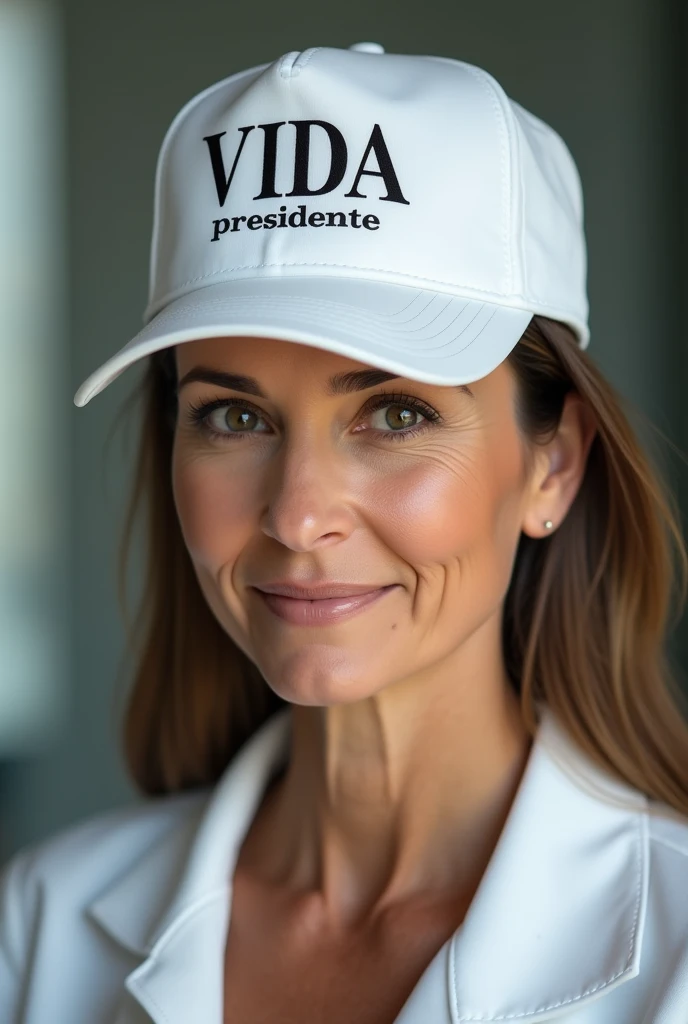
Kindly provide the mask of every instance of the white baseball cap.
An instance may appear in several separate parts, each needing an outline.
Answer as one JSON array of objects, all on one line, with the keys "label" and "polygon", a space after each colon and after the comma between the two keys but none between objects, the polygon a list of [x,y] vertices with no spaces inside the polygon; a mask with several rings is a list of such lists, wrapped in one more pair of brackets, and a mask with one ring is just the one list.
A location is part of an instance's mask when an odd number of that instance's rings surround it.
[{"label": "white baseball cap", "polygon": [[473,65],[443,57],[388,54],[376,43],[358,43],[349,49],[310,48],[228,77],[197,95],[175,116],[162,144],[156,174],[149,299],[143,329],[88,377],[75,393],[75,405],[83,406],[130,365],[157,350],[199,338],[216,336],[273,337],[325,349],[425,383],[455,385],[481,379],[507,357],[536,313],[568,323],[583,349],[589,342],[585,244],[581,185],[573,158],[557,132],[508,97],[492,76]]}]

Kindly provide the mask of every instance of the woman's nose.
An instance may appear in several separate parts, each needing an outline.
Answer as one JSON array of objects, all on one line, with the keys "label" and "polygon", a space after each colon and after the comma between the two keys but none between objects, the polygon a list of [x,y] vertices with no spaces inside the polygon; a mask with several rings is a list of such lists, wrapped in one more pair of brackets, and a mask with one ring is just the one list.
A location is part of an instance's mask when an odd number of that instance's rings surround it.
[{"label": "woman's nose", "polygon": [[301,441],[296,445],[284,444],[278,457],[269,467],[265,491],[265,506],[261,518],[261,528],[264,533],[294,551],[305,551],[346,538],[355,527],[355,515],[347,482],[346,466],[329,445]]}]

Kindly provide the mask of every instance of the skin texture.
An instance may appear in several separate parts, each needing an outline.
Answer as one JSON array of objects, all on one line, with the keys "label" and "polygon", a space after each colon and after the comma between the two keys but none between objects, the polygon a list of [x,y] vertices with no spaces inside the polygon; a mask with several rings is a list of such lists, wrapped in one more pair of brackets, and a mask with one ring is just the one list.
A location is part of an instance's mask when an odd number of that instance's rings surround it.
[{"label": "skin texture", "polygon": [[[233,916],[250,907],[255,926],[242,932],[247,947],[260,930],[296,956],[320,951],[346,959],[348,949],[391,952],[395,936],[425,935],[409,953],[408,977],[415,976],[444,937],[461,921],[493,851],[531,750],[502,661],[500,635],[502,608],[521,531],[536,538],[548,535],[544,520],[560,525],[580,485],[595,427],[578,395],[568,395],[558,432],[547,445],[537,448],[530,473],[514,414],[514,378],[506,362],[465,390],[399,379],[352,394],[327,396],[324,383],[334,373],[365,369],[367,364],[307,346],[274,339],[213,338],[177,345],[178,379],[199,366],[257,377],[267,400],[198,381],[181,387],[172,467],[175,501],[184,537],[207,603],[227,633],[254,661],[273,690],[293,704],[293,746],[288,769],[268,791],[240,853]],[[249,587],[256,583],[288,579],[301,583],[322,580],[397,586],[377,602],[344,622],[314,627],[294,627],[275,616]],[[243,401],[252,406],[241,435],[240,409],[219,408],[209,416],[220,437],[208,437],[190,420],[190,405],[217,399]],[[370,412],[365,405],[384,392],[420,399],[442,416],[431,423],[396,399]],[[418,425],[427,427],[414,436],[385,438],[384,431],[411,431]]]}]

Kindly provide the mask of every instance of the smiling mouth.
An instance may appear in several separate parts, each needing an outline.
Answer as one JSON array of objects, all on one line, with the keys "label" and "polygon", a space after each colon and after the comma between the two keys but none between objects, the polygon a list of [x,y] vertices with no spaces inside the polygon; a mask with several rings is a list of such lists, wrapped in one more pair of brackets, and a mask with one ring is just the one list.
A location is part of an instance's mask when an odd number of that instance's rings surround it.
[{"label": "smiling mouth", "polygon": [[352,617],[362,610],[371,606],[388,593],[397,588],[396,583],[388,586],[372,589],[362,593],[352,593],[347,595],[323,598],[301,598],[272,593],[255,588],[256,592],[271,612],[284,621],[294,625],[309,626],[326,625]]}]

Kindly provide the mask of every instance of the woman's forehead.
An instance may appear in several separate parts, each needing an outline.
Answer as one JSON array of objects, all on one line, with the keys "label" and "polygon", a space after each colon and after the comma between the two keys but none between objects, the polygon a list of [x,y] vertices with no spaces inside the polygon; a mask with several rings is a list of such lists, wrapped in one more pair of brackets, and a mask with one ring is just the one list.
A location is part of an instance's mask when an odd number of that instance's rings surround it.
[{"label": "woman's forehead", "polygon": [[[264,379],[265,383],[282,380],[286,371],[292,372],[301,380],[304,373],[314,383],[322,381],[328,393],[335,394],[363,389],[360,385],[371,387],[392,380],[420,382],[401,373],[387,371],[376,365],[321,348],[274,337],[252,337],[235,336],[202,338],[174,346],[179,379],[197,369],[224,371],[247,374]],[[485,377],[466,386],[430,385],[424,386],[445,390],[464,391],[470,394],[495,382],[508,386],[509,368],[505,360]],[[364,379],[367,373],[369,377],[369,383]]]},{"label": "woman's forehead", "polygon": [[362,368],[372,366],[370,364],[318,347],[270,336],[256,337],[233,336],[203,338],[175,345],[178,367],[190,367],[195,361],[212,359],[222,363],[241,361],[259,363],[285,365],[286,360],[292,363],[300,361],[323,366],[334,365],[349,368]]}]

